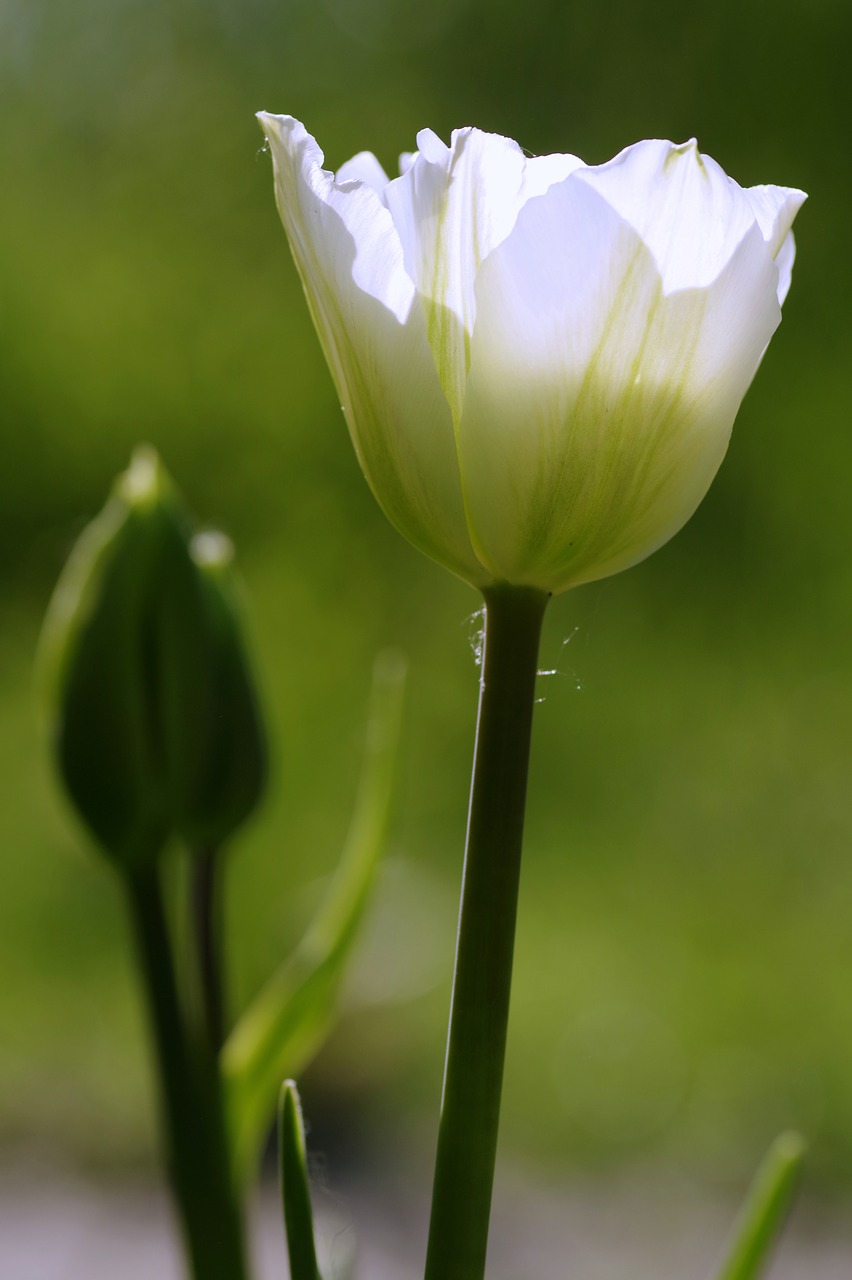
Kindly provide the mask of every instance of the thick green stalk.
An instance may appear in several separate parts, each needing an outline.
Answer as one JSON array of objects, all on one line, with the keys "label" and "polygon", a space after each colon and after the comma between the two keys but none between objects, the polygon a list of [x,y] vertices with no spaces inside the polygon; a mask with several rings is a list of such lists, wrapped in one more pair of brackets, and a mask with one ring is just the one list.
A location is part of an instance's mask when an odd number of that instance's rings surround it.
[{"label": "thick green stalk", "polygon": [[246,1280],[247,1275],[241,1214],[229,1168],[218,1072],[207,1047],[196,1047],[190,1039],[180,1005],[172,950],[158,875],[155,869],[144,869],[125,876],[130,911],[147,1001],[158,1080],[167,1163],[193,1280]]},{"label": "thick green stalk", "polygon": [[540,631],[548,596],[538,591],[501,586],[485,591],[485,641],[457,947],[425,1278],[429,1280],[480,1280],[484,1276],[508,1018],[526,790]]}]

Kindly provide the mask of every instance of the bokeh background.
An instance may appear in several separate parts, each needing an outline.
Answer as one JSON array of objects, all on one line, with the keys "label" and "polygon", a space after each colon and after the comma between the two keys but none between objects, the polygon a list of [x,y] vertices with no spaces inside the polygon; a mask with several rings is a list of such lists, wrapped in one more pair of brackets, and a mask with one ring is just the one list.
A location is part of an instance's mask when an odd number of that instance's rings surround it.
[{"label": "bokeh background", "polygon": [[783,323],[740,413],[727,461],[699,513],[672,543],[631,572],[561,597],[549,610],[537,717],[503,1132],[505,1153],[535,1168],[598,1177],[680,1172],[708,1187],[737,1187],[778,1129],[797,1125],[811,1139],[810,1194],[831,1200],[852,1186],[852,477],[849,78],[852,10],[844,0],[728,0],[688,8],[669,0],[436,0],[427,7],[386,0],[5,0],[0,3],[0,580],[0,1164],[31,1152],[105,1173],[151,1167],[154,1145],[145,1043],[116,885],[56,797],[36,726],[33,657],[41,616],[65,554],[139,440],[155,444],[201,520],[224,527],[237,543],[251,633],[275,746],[273,794],[231,855],[229,923],[234,1004],[244,1001],[302,930],[340,849],[353,799],[373,654],[390,643],[408,653],[412,669],[391,865],[335,1034],[303,1082],[307,1103],[330,1164],[369,1149],[429,1161],[438,1099],[476,696],[474,593],[414,552],[385,521],[360,476],[274,208],[270,163],[252,113],[260,108],[297,114],[317,136],[332,167],[368,147],[390,168],[426,123],[443,135],[468,122],[515,137],[533,153],[567,149],[598,163],[642,136],[691,137],[742,183],[779,182],[810,191],[797,228],[799,257]]}]

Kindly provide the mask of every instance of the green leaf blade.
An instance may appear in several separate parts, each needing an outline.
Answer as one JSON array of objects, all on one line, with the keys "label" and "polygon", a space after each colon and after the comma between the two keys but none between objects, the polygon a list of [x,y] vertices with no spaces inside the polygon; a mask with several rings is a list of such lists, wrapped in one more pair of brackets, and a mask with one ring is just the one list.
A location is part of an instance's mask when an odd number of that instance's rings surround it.
[{"label": "green leaf blade", "polygon": [[221,1058],[236,1177],[244,1183],[252,1173],[282,1078],[297,1075],[317,1050],[328,1032],[344,970],[367,906],[378,864],[387,839],[400,734],[406,671],[405,662],[397,653],[380,654],[375,667],[366,744],[357,801],[343,854],[325,902],[293,956],[275,972],[239,1020],[223,1048]]},{"label": "green leaf blade", "polygon": [[769,1260],[771,1250],[785,1223],[798,1185],[805,1148],[804,1140],[797,1133],[789,1132],[779,1136],[768,1153],[754,1180],[734,1229],[725,1261],[716,1280],[757,1280]]},{"label": "green leaf blade", "polygon": [[313,1218],[307,1170],[305,1140],[300,1101],[295,1083],[288,1079],[281,1087],[279,1099],[278,1130],[280,1182],[291,1280],[321,1280],[316,1257],[313,1226]]}]

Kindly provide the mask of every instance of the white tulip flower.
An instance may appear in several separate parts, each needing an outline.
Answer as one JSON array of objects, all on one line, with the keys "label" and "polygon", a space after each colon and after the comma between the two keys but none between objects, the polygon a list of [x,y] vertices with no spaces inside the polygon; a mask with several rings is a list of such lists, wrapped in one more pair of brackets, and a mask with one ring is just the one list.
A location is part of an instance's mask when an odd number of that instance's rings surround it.
[{"label": "white tulip flower", "polygon": [[277,204],[364,474],[388,517],[416,546],[479,588],[505,582],[553,593],[618,572],[643,559],[677,532],[700,503],[725,454],[735,415],[780,318],[795,253],[791,225],[805,193],[773,185],[742,189],[693,142],[643,141],[596,167],[562,154],[530,158],[510,139],[468,128],[454,132],[449,148],[429,129],[417,134],[418,152],[401,157],[401,176],[390,181],[373,154],[361,152],[334,174],[323,169],[323,154],[301,123],[290,117],[259,113],[273,155]]}]

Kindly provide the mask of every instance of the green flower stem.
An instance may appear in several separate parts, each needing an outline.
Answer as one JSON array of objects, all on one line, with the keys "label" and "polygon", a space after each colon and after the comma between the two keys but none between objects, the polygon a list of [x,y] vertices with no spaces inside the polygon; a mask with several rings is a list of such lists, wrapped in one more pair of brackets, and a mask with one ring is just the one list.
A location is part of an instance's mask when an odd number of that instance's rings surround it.
[{"label": "green flower stem", "polygon": [[193,938],[196,955],[199,1013],[204,1036],[212,1051],[217,1055],[224,1041],[224,1002],[222,982],[222,912],[221,897],[222,853],[216,849],[204,848],[192,852],[191,881],[190,888]]},{"label": "green flower stem", "polygon": [[484,1276],[507,1030],[526,790],[540,631],[548,596],[536,590],[501,586],[485,591],[485,642],[454,979],[425,1276],[427,1280],[480,1280]]},{"label": "green flower stem", "polygon": [[172,1185],[194,1280],[247,1280],[242,1218],[231,1177],[224,1127],[219,1076],[211,1053],[197,1048],[189,1038],[179,1002],[172,947],[168,931],[161,888],[155,868],[129,872],[124,878],[146,995],[158,1076],[166,1153]]}]

